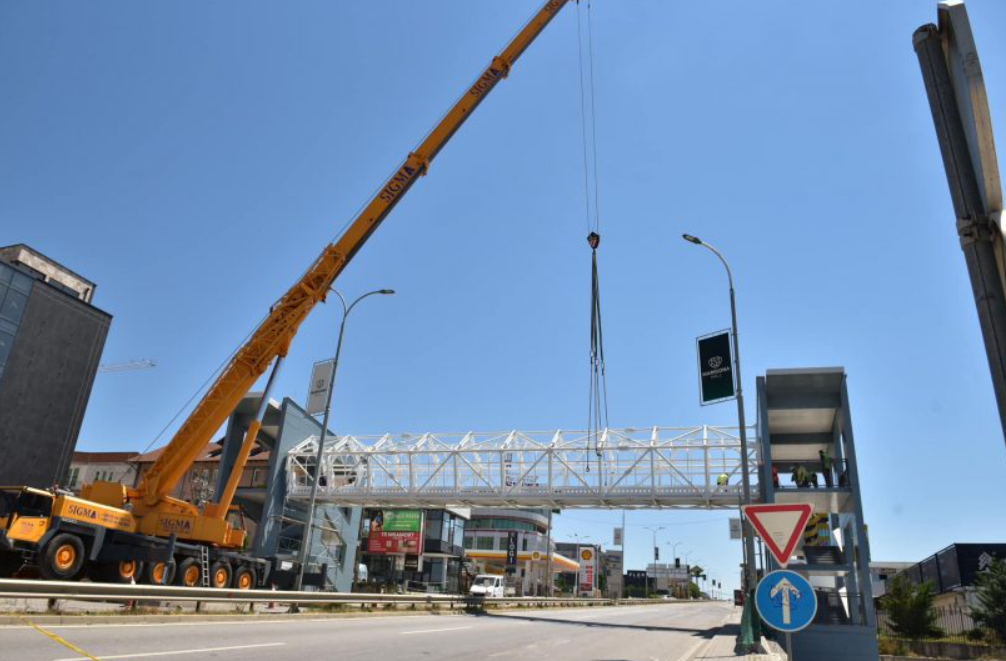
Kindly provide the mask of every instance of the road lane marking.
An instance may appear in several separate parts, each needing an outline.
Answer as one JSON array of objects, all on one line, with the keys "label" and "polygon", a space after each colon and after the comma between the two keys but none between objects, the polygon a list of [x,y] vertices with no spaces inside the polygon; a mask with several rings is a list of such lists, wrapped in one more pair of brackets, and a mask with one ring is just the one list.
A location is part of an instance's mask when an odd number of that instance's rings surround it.
[{"label": "road lane marking", "polygon": [[80,658],[81,661],[102,661],[84,650],[55,634],[35,624],[25,617],[19,617],[22,621],[26,622],[29,627],[41,633],[55,642],[69,649],[85,656]]},{"label": "road lane marking", "polygon": [[461,630],[474,628],[471,626],[464,626],[462,627],[455,627],[434,629],[422,630],[407,631],[399,632],[403,635],[407,635],[422,634],[431,633]]},{"label": "road lane marking", "polygon": [[[167,651],[141,653],[112,655],[108,655],[101,657],[101,661],[105,661],[115,659],[128,659],[154,657],[176,655],[205,653],[248,649],[281,646],[287,644],[283,642],[270,643],[234,646]],[[70,658],[62,658],[53,661],[89,661],[96,657],[74,657]]]}]

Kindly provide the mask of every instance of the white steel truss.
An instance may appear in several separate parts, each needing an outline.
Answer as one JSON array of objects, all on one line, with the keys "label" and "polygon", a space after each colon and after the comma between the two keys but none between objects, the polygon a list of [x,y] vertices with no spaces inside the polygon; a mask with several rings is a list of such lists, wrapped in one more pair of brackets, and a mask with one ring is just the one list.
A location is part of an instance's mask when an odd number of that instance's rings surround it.
[{"label": "white steel truss", "polygon": [[[329,436],[325,444],[318,498],[326,502],[373,507],[469,507],[638,508],[736,508],[742,495],[741,456],[738,428],[702,426],[685,428],[607,429],[592,437],[582,431],[401,434],[397,436]],[[287,497],[304,500],[311,494],[319,437],[313,436],[289,451],[287,465]],[[758,441],[752,428],[747,435],[753,497],[757,498]],[[727,485],[716,483],[725,473]]]}]

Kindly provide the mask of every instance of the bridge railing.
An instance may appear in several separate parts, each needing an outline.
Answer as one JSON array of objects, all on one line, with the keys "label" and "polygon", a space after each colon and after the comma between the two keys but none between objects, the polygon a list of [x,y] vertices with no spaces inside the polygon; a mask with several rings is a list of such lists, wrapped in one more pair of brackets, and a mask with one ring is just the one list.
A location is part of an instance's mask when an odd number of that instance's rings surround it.
[{"label": "bridge railing", "polygon": [[661,603],[657,600],[618,600],[599,598],[529,597],[510,597],[488,598],[446,594],[385,594],[295,591],[218,589],[214,588],[142,585],[12,579],[0,579],[0,599],[37,599],[112,602],[123,601],[127,602],[148,601],[213,603],[267,603],[309,605],[356,605],[363,606],[385,604],[445,605],[450,606],[511,605],[543,606],[548,605],[612,605],[618,603]]}]

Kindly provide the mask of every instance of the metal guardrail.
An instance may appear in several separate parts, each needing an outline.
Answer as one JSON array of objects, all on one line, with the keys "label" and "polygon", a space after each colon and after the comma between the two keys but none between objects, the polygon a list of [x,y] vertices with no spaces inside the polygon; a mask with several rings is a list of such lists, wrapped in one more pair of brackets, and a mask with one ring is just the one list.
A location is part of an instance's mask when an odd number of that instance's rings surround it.
[{"label": "metal guardrail", "polygon": [[492,604],[531,605],[608,605],[642,603],[670,603],[665,600],[527,597],[486,598],[468,595],[413,594],[399,595],[393,594],[221,589],[194,587],[135,585],[81,582],[66,582],[16,579],[0,579],[0,599],[63,599],[89,601],[170,601],[252,603],[270,602],[301,605],[312,604],[428,604],[471,605]]}]

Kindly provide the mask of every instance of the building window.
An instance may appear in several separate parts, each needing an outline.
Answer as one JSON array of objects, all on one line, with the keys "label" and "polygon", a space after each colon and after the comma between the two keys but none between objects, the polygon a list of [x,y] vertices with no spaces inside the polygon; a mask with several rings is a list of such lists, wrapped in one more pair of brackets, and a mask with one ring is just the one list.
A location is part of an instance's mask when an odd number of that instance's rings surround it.
[{"label": "building window", "polygon": [[471,549],[473,544],[473,538],[471,537],[464,537],[463,544],[464,548],[467,549]]},{"label": "building window", "polygon": [[9,290],[0,309],[0,317],[14,324],[19,324],[27,301],[27,296],[12,290]]},{"label": "building window", "polygon": [[522,541],[522,551],[527,551],[528,549],[528,536],[524,535]]},{"label": "building window", "polygon": [[79,467],[72,467],[69,472],[68,485],[71,489],[76,487],[80,471]]},{"label": "building window", "polygon": [[481,550],[493,550],[494,546],[494,537],[484,537],[480,536],[475,538],[476,549]]}]

